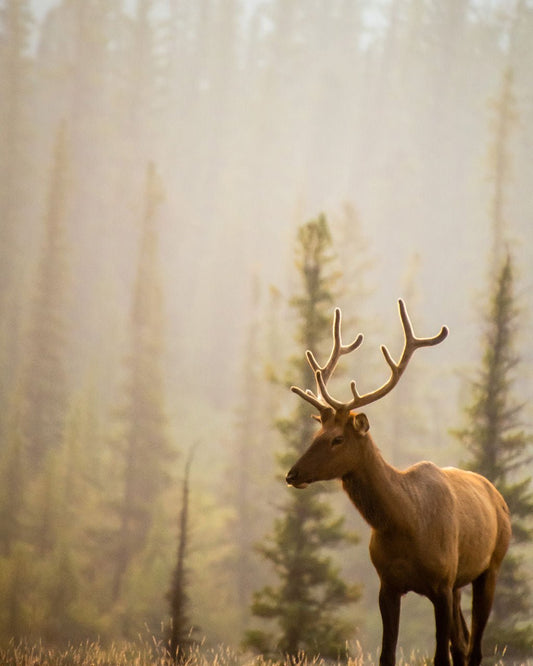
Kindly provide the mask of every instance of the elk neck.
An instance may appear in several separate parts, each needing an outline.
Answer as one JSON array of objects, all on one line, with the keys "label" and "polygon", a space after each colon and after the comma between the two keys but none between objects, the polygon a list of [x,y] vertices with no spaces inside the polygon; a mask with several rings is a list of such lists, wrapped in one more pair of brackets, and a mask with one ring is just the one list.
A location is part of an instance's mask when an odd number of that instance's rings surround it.
[{"label": "elk neck", "polygon": [[402,473],[386,462],[369,434],[366,438],[365,445],[361,447],[357,462],[353,469],[342,477],[343,487],[350,499],[367,523],[373,528],[379,530],[385,530],[404,524],[408,520],[412,509],[408,494],[404,491],[403,477]]}]

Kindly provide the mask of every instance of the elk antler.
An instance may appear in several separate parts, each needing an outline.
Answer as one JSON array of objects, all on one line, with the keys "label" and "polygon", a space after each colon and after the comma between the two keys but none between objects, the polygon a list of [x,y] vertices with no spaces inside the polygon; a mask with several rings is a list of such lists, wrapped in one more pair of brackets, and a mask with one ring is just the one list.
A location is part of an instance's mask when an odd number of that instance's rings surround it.
[{"label": "elk antler", "polygon": [[[412,326],[404,302],[400,298],[399,303],[399,310],[405,339],[403,352],[398,363],[394,362],[386,346],[382,345],[381,350],[392,372],[387,382],[374,391],[360,396],[356,389],[356,382],[352,381],[350,385],[353,396],[352,400],[346,403],[335,400],[328,392],[326,385],[341,355],[354,350],[362,343],[363,336],[359,335],[354,342],[346,346],[342,345],[340,333],[340,324],[341,314],[339,309],[335,309],[334,326],[334,345],[329,359],[324,368],[320,367],[310,350],[306,352],[307,360],[314,371],[317,384],[317,395],[294,386],[290,389],[322,411],[329,405],[336,410],[344,409],[348,411],[375,402],[390,392],[398,382],[409,362],[411,357],[417,348],[437,345],[447,337],[449,331],[444,325],[438,335],[430,338],[418,338],[414,335]],[[319,398],[322,397],[326,404]]]},{"label": "elk antler", "polygon": [[320,381],[326,384],[334,370],[341,355],[349,353],[361,345],[363,341],[363,335],[359,334],[353,342],[347,345],[342,345],[341,330],[341,310],[337,307],[334,312],[333,329],[333,347],[328,360],[322,368],[310,350],[306,350],[306,357],[309,364],[314,372],[317,385],[317,391],[316,395],[309,390],[305,391],[295,386],[291,387],[291,390],[322,411],[327,406],[320,399],[321,395],[326,401],[326,396],[322,391]]}]

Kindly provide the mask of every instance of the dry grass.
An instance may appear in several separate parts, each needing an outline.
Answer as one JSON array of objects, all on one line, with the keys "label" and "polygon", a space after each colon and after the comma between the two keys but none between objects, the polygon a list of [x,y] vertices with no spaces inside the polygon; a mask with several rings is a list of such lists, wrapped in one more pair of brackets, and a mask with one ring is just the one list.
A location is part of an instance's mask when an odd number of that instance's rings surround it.
[{"label": "dry grass", "polygon": [[[31,646],[23,644],[17,646],[12,645],[5,649],[0,649],[0,666],[171,666],[172,662],[168,656],[164,645],[155,638],[134,643],[115,643],[105,648],[100,643],[89,642],[63,649],[46,647],[41,644]],[[183,666],[334,666],[333,662],[317,657],[307,657],[304,653],[298,659],[272,660],[238,653],[229,648],[207,649],[201,645],[191,651],[186,660],[182,662]],[[342,666],[373,666],[378,663],[378,656],[374,654],[365,654],[358,643],[352,649],[352,655],[349,659],[342,662]],[[397,666],[420,666],[432,664],[432,660],[415,653],[407,656],[398,651]],[[494,666],[503,666],[505,661],[494,659],[489,661]],[[533,660],[529,660],[524,666],[533,666]]]},{"label": "dry grass", "polygon": [[[172,664],[162,643],[154,638],[150,641],[142,640],[136,643],[115,643],[105,648],[100,643],[89,642],[66,648],[53,648],[42,645],[12,645],[8,648],[0,651],[0,665],[5,666],[168,666]],[[244,655],[229,648],[208,649],[197,645],[182,663],[183,666],[331,666],[331,662],[327,662],[319,657],[308,657],[303,654],[297,659],[275,661],[256,656]],[[344,663],[348,666],[373,666],[377,661],[374,655],[364,656],[361,648],[356,647],[357,654]],[[400,659],[398,665],[413,664],[426,664],[425,660],[407,661]]]}]

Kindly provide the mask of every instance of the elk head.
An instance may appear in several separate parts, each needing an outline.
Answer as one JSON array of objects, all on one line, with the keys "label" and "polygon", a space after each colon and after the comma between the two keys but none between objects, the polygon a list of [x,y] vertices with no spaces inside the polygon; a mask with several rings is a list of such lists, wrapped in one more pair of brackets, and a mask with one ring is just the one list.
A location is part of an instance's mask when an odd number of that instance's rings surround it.
[{"label": "elk head", "polygon": [[308,350],[305,355],[314,372],[316,381],[316,393],[293,386],[291,390],[318,409],[321,428],[314,438],[308,449],[291,469],[286,478],[287,483],[297,488],[303,488],[315,481],[341,478],[348,472],[353,469],[364,450],[364,444],[368,437],[369,423],[365,414],[351,411],[376,401],[388,394],[398,382],[406,368],[412,355],[418,348],[437,345],[447,337],[448,329],[444,326],[437,336],[429,338],[416,338],[404,302],[399,299],[399,311],[404,333],[404,347],[400,359],[396,364],[387,348],[383,345],[381,350],[391,371],[389,379],[379,388],[369,393],[361,395],[357,392],[355,380],[350,383],[353,398],[347,402],[341,402],[333,398],[328,391],[327,384],[341,356],[351,352],[361,345],[364,337],[360,334],[351,344],[343,345],[341,337],[341,311],[337,308],[334,315],[333,330],[333,347],[329,358],[324,366],[320,366],[312,352]]}]

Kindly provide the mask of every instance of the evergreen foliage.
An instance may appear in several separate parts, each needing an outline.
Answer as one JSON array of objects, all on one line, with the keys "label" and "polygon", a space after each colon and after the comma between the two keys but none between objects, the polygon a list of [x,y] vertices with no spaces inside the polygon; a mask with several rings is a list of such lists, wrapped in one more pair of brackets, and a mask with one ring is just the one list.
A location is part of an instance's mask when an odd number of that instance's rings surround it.
[{"label": "evergreen foliage", "polygon": [[24,498],[23,493],[25,482],[25,453],[21,434],[17,424],[12,423],[13,419],[9,419],[10,423],[4,435],[4,444],[0,461],[0,555],[9,556],[14,545],[20,536],[21,524],[21,517]]},{"label": "evergreen foliage", "polygon": [[189,542],[189,500],[190,470],[195,449],[191,449],[185,468],[182,495],[182,504],[179,521],[179,532],[177,554],[171,585],[168,595],[171,621],[170,628],[169,650],[170,656],[175,663],[182,663],[186,661],[188,653],[193,643],[193,626],[189,618],[190,606],[189,583],[187,565],[187,557]]},{"label": "evergreen foliage", "polygon": [[156,212],[162,196],[161,187],[153,164],[149,164],[147,172],[141,243],[131,316],[131,352],[127,360],[128,379],[125,390],[125,404],[122,412],[123,434],[118,446],[117,456],[122,472],[122,485],[116,508],[118,521],[114,559],[115,572],[112,587],[113,600],[117,600],[121,593],[123,578],[134,556],[141,552],[146,543],[153,524],[157,500],[169,484],[168,464],[175,456],[168,437],[163,370],[163,303],[157,263],[158,259],[156,220]]},{"label": "evergreen foliage", "polygon": [[27,365],[24,372],[22,427],[24,432],[28,463],[34,472],[40,469],[48,454],[61,444],[67,407],[67,389],[65,367],[67,332],[66,312],[68,279],[66,237],[69,162],[66,126],[62,124],[57,134],[54,158],[51,173],[47,208],[44,223],[44,239],[31,318],[28,344]]},{"label": "evergreen foliage", "polygon": [[[340,612],[343,607],[358,600],[360,592],[358,587],[345,582],[331,555],[332,551],[354,540],[354,536],[345,532],[343,519],[335,516],[325,496],[327,490],[318,484],[304,491],[289,491],[280,515],[275,521],[273,531],[259,548],[259,553],[273,566],[278,586],[268,585],[254,594],[252,612],[256,617],[275,621],[278,629],[274,634],[255,629],[247,632],[245,644],[265,654],[286,654],[295,656],[301,651],[334,659],[346,655],[346,641],[354,632],[353,623],[343,620]],[[298,343],[305,349],[320,349],[329,332],[329,320],[337,276],[332,269],[331,237],[325,216],[321,216],[299,228],[296,255],[298,269],[302,284],[301,292],[290,301],[298,318]],[[286,449],[279,457],[280,468],[284,473],[302,452],[312,436],[313,424],[305,404],[298,404],[291,417],[278,421],[278,427],[286,443]],[[292,362],[295,384],[311,386],[314,379],[303,354]]]},{"label": "evergreen foliage", "polygon": [[[29,0],[6,0],[0,8],[0,206],[0,309],[0,316],[3,321],[8,313],[5,309],[20,268],[19,262],[22,237],[20,233],[24,217],[24,199],[27,195],[29,182],[28,174],[31,164],[28,146],[31,132],[29,121],[29,97],[33,64],[29,55],[29,48],[33,24],[33,18]],[[14,340],[9,340],[10,345],[14,345]]]},{"label": "evergreen foliage", "polygon": [[[271,418],[274,409],[271,403],[273,390],[272,383],[265,382],[264,353],[263,344],[269,344],[272,331],[265,333],[266,319],[270,326],[276,326],[279,318],[279,307],[271,318],[260,319],[260,289],[256,280],[252,285],[253,313],[246,332],[241,375],[241,403],[236,414],[234,440],[235,448],[228,465],[229,488],[228,493],[229,504],[233,509],[228,528],[233,547],[224,563],[226,569],[232,571],[236,617],[235,636],[238,641],[249,621],[249,601],[251,592],[258,587],[258,581],[264,581],[263,569],[254,552],[254,545],[262,536],[265,524],[271,523],[272,514],[269,501],[271,488],[264,480],[273,476],[275,464],[271,456],[273,432]],[[231,623],[228,619],[228,633]]]},{"label": "evergreen foliage", "polygon": [[533,511],[533,494],[530,483],[532,478],[523,475],[531,456],[532,436],[525,431],[522,419],[523,404],[516,398],[519,362],[515,347],[515,335],[517,330],[518,310],[514,293],[514,273],[512,256],[508,253],[490,291],[490,302],[485,321],[484,348],[481,366],[471,386],[472,399],[465,410],[468,425],[455,433],[470,453],[468,467],[489,479],[502,494],[509,506],[513,529],[513,542],[501,568],[493,611],[485,639],[488,644],[506,647],[508,655],[516,657],[528,657],[533,641],[533,626],[529,621],[533,608],[531,584],[523,565],[523,559],[519,546],[533,541],[531,518]]},{"label": "evergreen foliage", "polygon": [[500,89],[496,98],[490,100],[492,133],[493,139],[489,148],[489,177],[493,185],[493,195],[490,204],[490,216],[492,224],[492,235],[493,245],[491,255],[491,266],[495,273],[499,270],[499,266],[502,262],[502,254],[505,248],[506,227],[505,212],[506,196],[509,185],[512,169],[511,157],[509,147],[513,132],[516,128],[519,118],[514,90],[514,77],[512,68],[506,67]]}]

